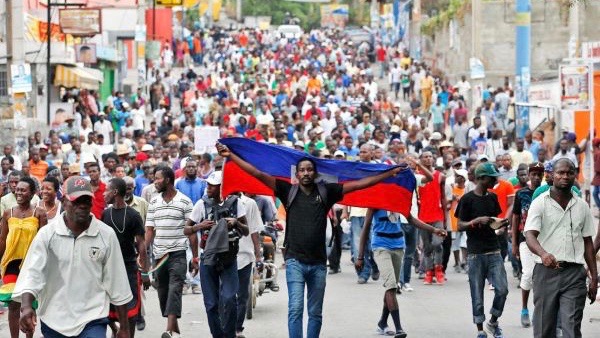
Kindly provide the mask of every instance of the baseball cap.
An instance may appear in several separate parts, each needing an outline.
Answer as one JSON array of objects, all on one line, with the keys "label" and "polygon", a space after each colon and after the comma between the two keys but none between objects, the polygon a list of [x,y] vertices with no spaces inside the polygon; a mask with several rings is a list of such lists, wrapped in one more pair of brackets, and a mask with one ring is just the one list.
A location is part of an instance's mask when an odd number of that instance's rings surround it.
[{"label": "baseball cap", "polygon": [[461,165],[462,167],[462,162],[461,160],[457,158],[458,159],[454,159],[451,164],[452,168],[453,167],[457,165]]},{"label": "baseball cap", "polygon": [[553,161],[547,161],[544,165],[544,171],[547,172],[551,172],[549,173],[553,172]]},{"label": "baseball cap", "polygon": [[146,151],[153,151],[154,149],[154,147],[150,144],[144,144],[141,149],[141,151],[145,152]]},{"label": "baseball cap", "polygon": [[69,173],[72,174],[80,175],[81,173],[81,167],[80,163],[74,163],[69,165]]},{"label": "baseball cap", "polygon": [[437,132],[433,132],[435,133],[432,133],[430,139],[433,140],[441,140],[442,138],[442,137],[441,133]]},{"label": "baseball cap", "polygon": [[528,168],[529,170],[529,172],[536,171],[540,172],[544,172],[544,165],[540,162],[534,162],[530,164]]},{"label": "baseball cap", "polygon": [[345,157],[345,153],[343,151],[339,150],[338,150],[334,152],[334,157],[339,157],[337,156]]},{"label": "baseball cap", "polygon": [[221,185],[222,181],[222,171],[214,171],[214,172],[210,174],[208,178],[206,180],[207,184],[212,185]]},{"label": "baseball cap", "polygon": [[501,175],[493,164],[492,164],[488,162],[486,163],[482,163],[477,166],[475,170],[475,176],[478,178],[486,176],[495,177],[501,176]]},{"label": "baseball cap", "polygon": [[296,141],[294,144],[294,147],[300,147],[304,148],[305,145],[304,142],[300,141]]},{"label": "baseball cap", "polygon": [[456,169],[458,170],[454,170],[456,176],[460,176],[464,178],[466,180],[468,180],[468,174],[467,170],[463,169]]},{"label": "baseball cap", "polygon": [[481,134],[482,133],[487,133],[487,129],[484,127],[482,126],[478,128],[478,132]]},{"label": "baseball cap", "polygon": [[142,152],[138,152],[135,157],[135,158],[138,162],[142,162],[148,160],[149,158],[149,157],[146,153]]},{"label": "baseball cap", "polygon": [[70,201],[74,201],[79,198],[83,196],[88,196],[93,197],[91,185],[89,181],[84,178],[80,176],[72,176],[67,179],[64,184],[64,197]]},{"label": "baseball cap", "polygon": [[480,154],[479,156],[478,154],[478,160],[481,161],[489,161],[489,160],[488,156],[484,154]]},{"label": "baseball cap", "polygon": [[448,141],[442,141],[439,146],[439,148],[449,147],[453,147],[455,145],[452,142]]}]

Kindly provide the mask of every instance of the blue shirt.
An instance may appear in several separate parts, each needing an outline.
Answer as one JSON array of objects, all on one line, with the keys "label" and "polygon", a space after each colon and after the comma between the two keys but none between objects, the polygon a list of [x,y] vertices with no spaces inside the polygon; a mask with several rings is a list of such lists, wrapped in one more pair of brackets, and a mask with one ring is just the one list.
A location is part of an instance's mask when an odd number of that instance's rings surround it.
[{"label": "blue shirt", "polygon": [[389,220],[387,211],[383,210],[376,210],[373,215],[371,233],[371,245],[373,250],[378,249],[391,250],[400,249],[404,249],[405,245],[404,234],[401,227],[400,222],[392,222]]},{"label": "blue shirt", "polygon": [[176,189],[186,196],[191,200],[194,205],[197,201],[201,199],[204,194],[207,185],[205,181],[199,178],[192,180],[187,179],[187,177],[183,177],[176,182],[175,187]]},{"label": "blue shirt", "polygon": [[359,149],[355,148],[351,148],[349,149],[345,146],[340,146],[338,149],[346,154],[346,160],[347,160],[351,161],[357,157],[359,153]]},{"label": "blue shirt", "polygon": [[147,178],[142,175],[138,175],[135,179],[135,184],[134,195],[140,197],[141,197],[141,195],[143,188],[147,186],[150,182]]}]

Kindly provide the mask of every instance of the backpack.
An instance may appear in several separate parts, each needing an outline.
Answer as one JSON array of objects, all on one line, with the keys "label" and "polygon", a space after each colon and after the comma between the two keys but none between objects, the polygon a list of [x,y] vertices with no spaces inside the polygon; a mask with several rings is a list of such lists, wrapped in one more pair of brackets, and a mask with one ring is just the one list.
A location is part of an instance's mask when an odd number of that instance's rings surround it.
[{"label": "backpack", "polygon": [[[223,205],[215,205],[212,199],[205,196],[202,199],[205,209],[205,219],[210,219],[216,222],[224,218],[230,217],[237,218],[237,208],[239,201],[238,197],[234,195],[230,195],[224,202]],[[237,230],[231,230],[236,232],[236,236],[235,240],[229,240],[229,249],[227,252],[219,253],[217,257],[220,266],[226,266],[236,261],[239,248],[239,240],[241,236]],[[203,234],[201,244],[207,240]],[[204,249],[204,244],[200,246]]]},{"label": "backpack", "polygon": [[[299,191],[299,185],[293,183],[288,193],[287,200],[285,207],[286,212],[288,212],[293,202]],[[322,182],[318,182],[316,185],[318,194],[320,199],[323,206],[327,207],[328,203],[327,196],[327,190],[325,184]],[[287,243],[288,241],[287,236],[288,232],[286,231],[285,233],[283,246],[287,248]],[[335,231],[332,231],[332,236],[330,240],[329,247],[332,246],[335,235]],[[331,224],[333,225],[333,221]]]}]

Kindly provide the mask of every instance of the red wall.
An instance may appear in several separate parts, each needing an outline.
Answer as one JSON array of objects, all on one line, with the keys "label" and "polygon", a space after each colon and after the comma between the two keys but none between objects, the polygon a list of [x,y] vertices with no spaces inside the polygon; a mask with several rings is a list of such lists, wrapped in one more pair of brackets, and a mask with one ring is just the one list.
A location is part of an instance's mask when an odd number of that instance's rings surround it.
[{"label": "red wall", "polygon": [[147,41],[158,40],[164,45],[167,40],[172,41],[173,35],[172,9],[168,8],[161,8],[155,10],[156,16],[155,27],[156,31],[156,35],[154,34],[153,27],[153,10],[151,9],[146,10]]}]

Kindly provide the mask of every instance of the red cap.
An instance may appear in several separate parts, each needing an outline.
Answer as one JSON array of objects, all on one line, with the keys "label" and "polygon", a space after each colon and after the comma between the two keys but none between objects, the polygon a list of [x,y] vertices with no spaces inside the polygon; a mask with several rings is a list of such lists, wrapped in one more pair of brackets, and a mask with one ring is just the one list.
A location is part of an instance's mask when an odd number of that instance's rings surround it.
[{"label": "red cap", "polygon": [[149,159],[149,157],[146,153],[142,152],[138,152],[135,157],[136,161],[141,162],[145,161]]}]

